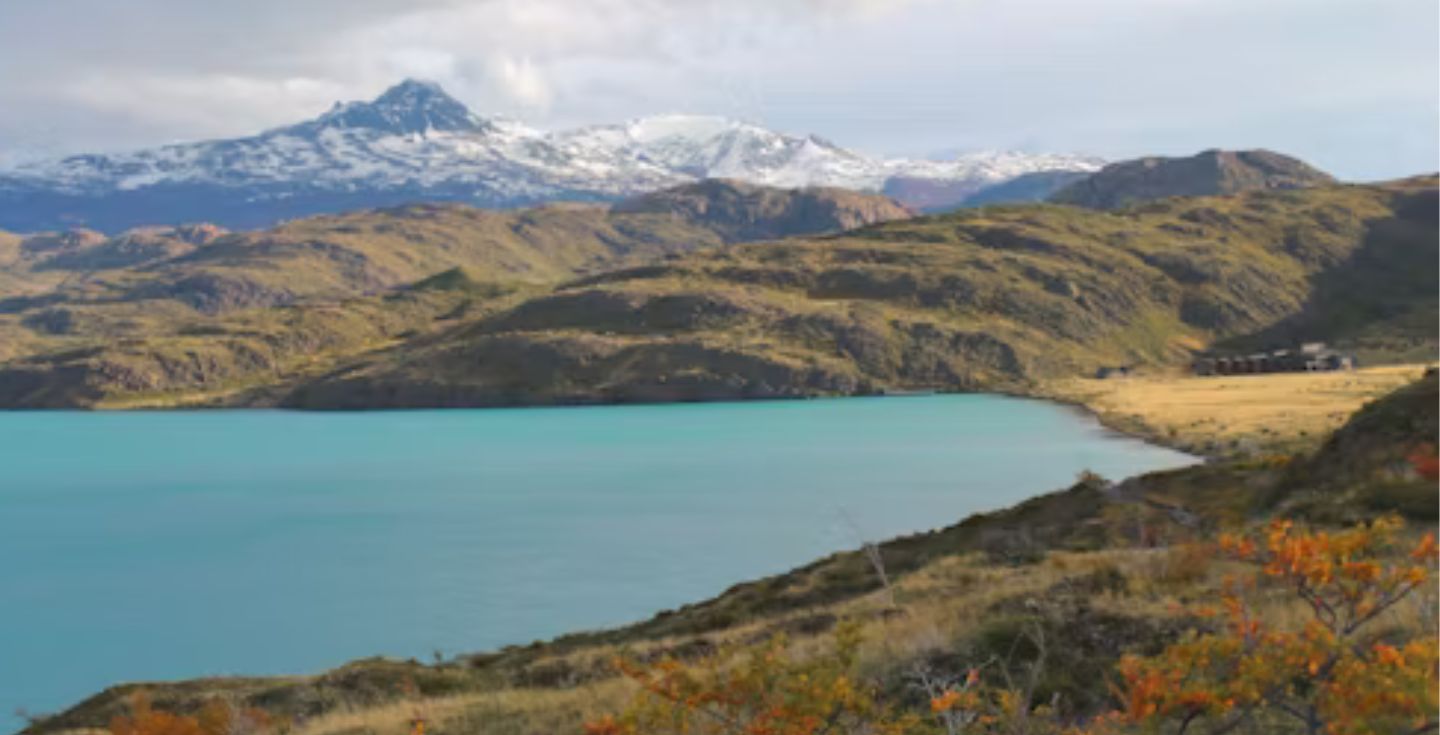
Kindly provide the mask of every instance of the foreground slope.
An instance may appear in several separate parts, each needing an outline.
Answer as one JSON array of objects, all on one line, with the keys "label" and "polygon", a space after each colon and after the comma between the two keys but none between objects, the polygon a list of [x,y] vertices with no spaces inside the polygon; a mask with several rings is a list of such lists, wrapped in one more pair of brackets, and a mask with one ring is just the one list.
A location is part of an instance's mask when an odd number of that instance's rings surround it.
[{"label": "foreground slope", "polygon": [[[1196,348],[1294,323],[1291,339],[1333,339],[1343,345],[1356,334],[1335,320],[1295,321],[1308,313],[1330,313],[1342,298],[1348,311],[1366,314],[1400,309],[1417,316],[1397,325],[1406,349],[1435,343],[1436,317],[1431,305],[1437,291],[1437,233],[1432,211],[1437,181],[1432,177],[1375,186],[1338,186],[1161,201],[1114,213],[1048,205],[993,208],[891,223],[824,238],[797,238],[701,252],[663,263],[584,278],[426,340],[413,342],[302,385],[285,402],[300,407],[448,406],[802,396],[924,389],[1028,391],[1035,379],[1091,373],[1100,365],[1181,362]],[[1385,275],[1402,266],[1411,285],[1401,291]],[[1342,277],[1350,288],[1324,287]]]}]

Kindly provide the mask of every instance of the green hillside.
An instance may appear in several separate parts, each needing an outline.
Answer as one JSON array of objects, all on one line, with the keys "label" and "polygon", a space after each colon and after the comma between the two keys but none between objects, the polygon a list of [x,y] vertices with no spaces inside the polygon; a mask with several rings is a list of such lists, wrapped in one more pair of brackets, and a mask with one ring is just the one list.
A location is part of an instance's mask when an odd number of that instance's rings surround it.
[{"label": "green hillside", "polygon": [[1437,240],[1433,210],[1437,179],[1431,177],[1375,186],[1335,186],[1207,198],[1167,199],[1112,213],[1052,205],[996,207],[872,226],[839,235],[749,244],[583,278],[423,341],[400,346],[300,386],[285,402],[302,407],[436,406],[779,397],[923,389],[1024,391],[1033,380],[1088,373],[1103,365],[1184,361],[1192,350],[1219,340],[1277,341],[1325,339],[1346,347],[1361,343],[1382,357],[1389,344],[1372,339],[1368,324],[1383,319],[1400,351],[1434,350]]},{"label": "green hillside", "polygon": [[[1437,325],[1436,177],[1377,185],[1342,185],[1157,201],[1113,212],[1054,205],[1010,205],[897,221],[909,213],[883,198],[829,190],[781,191],[710,181],[641,198],[614,209],[558,205],[511,213],[425,205],[297,221],[271,231],[132,242],[125,247],[81,236],[40,248],[30,239],[0,241],[3,271],[15,286],[0,302],[0,406],[290,405],[309,408],[491,405],[780,397],[918,390],[1031,390],[1036,380],[1092,373],[1098,366],[1184,364],[1197,348],[1254,349],[1319,339],[1359,352],[1364,361],[1427,359],[1435,353]],[[119,267],[69,271],[55,264],[152,257],[159,247],[184,251]],[[732,244],[796,231],[828,234]]]},{"label": "green hillside", "polygon": [[[191,228],[150,229],[107,239],[97,233],[69,232],[0,240],[0,406],[87,406],[101,403],[163,405],[200,400],[273,402],[262,388],[304,377],[328,361],[372,350],[506,303],[505,298],[534,291],[580,275],[724,245],[766,232],[832,232],[859,224],[909,216],[909,212],[886,198],[836,190],[771,190],[728,182],[703,182],[645,198],[613,210],[598,206],[556,205],[498,213],[459,205],[419,205],[298,220],[264,232],[196,235]],[[437,288],[436,276],[459,268],[467,288]]]}]

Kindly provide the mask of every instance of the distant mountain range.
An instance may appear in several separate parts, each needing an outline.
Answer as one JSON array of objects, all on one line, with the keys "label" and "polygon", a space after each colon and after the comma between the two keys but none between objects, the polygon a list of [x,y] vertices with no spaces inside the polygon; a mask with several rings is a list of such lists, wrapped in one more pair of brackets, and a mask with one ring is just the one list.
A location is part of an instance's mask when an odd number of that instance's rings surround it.
[{"label": "distant mountain range", "polygon": [[255,228],[306,215],[425,201],[458,201],[484,207],[510,207],[554,201],[611,201],[700,179],[720,177],[779,187],[824,186],[893,193],[905,203],[906,192],[918,192],[911,203],[925,209],[955,206],[982,190],[1036,172],[1090,172],[1100,168],[1098,159],[1064,155],[976,152],[945,161],[872,158],[814,136],[792,136],[723,117],[670,115],[558,132],[543,132],[510,120],[481,118],[432,83],[406,80],[369,102],[340,103],[315,119],[245,138],[173,145],[114,155],[81,155],[0,170],[0,229],[29,232],[81,226],[112,233],[137,226],[205,221],[232,228]]}]

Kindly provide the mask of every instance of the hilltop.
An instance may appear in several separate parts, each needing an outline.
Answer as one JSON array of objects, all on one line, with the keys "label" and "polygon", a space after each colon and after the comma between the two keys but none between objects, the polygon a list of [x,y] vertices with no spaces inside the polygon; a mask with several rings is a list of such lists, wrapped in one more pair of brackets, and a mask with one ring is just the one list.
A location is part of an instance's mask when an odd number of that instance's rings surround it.
[{"label": "hilltop", "polygon": [[1335,184],[1335,178],[1297,159],[1267,150],[1230,151],[1209,150],[1185,158],[1149,157],[1109,164],[1096,173],[1069,184],[1050,195],[1049,201],[1101,209],[1114,209],[1141,202],[1168,197],[1225,195],[1253,191],[1292,189]]}]

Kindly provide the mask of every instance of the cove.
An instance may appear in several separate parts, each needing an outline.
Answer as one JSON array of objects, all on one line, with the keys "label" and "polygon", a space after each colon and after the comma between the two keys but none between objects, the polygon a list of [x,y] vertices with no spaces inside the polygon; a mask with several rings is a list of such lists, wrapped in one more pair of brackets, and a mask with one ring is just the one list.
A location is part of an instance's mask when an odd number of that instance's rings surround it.
[{"label": "cove", "polygon": [[313,413],[258,411],[0,413],[0,711],[52,712],[116,682],[215,675],[313,672],[369,655],[416,657],[477,651],[646,618],[660,610],[713,596],[736,582],[776,573],[859,543],[941,526],[1068,485],[1084,468],[1115,478],[1192,463],[1194,458],[1109,432],[1086,415],[1048,403],[988,395],[934,396],[581,408]]}]

